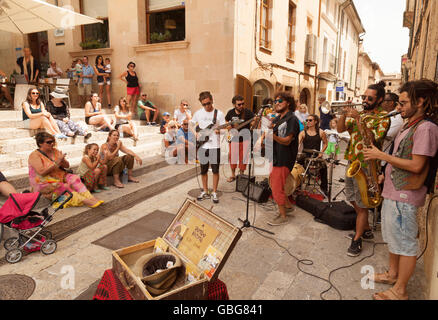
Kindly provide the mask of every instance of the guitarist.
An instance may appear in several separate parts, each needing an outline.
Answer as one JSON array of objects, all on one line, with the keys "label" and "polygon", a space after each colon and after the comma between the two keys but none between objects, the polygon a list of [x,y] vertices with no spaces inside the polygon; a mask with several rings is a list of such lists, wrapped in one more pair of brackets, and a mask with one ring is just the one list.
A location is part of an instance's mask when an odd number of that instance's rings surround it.
[{"label": "guitarist", "polygon": [[[211,197],[214,203],[219,203],[217,195],[217,189],[219,181],[220,151],[220,130],[216,130],[209,136],[209,140],[201,146],[197,152],[198,158],[200,162],[203,190],[197,198],[200,202],[201,201],[210,197],[208,193],[208,171],[210,165],[213,173],[213,192],[211,193]],[[192,118],[192,123],[197,124],[201,130],[206,128],[213,124],[215,126],[225,124],[225,118],[223,113],[219,110],[214,108],[213,103],[213,97],[209,91],[200,92],[199,100],[203,108],[197,111]]]},{"label": "guitarist", "polygon": [[233,182],[236,178],[235,173],[238,163],[239,165],[239,173],[243,174],[246,169],[248,158],[248,147],[251,140],[249,128],[250,129],[253,121],[251,121],[255,116],[251,110],[245,108],[245,102],[243,96],[237,95],[232,98],[233,109],[229,110],[224,119],[229,122],[237,118],[245,122],[240,125],[235,124],[233,128],[230,126],[228,130],[231,130],[231,133],[235,133],[231,139],[229,151],[229,160],[232,176],[226,180],[228,182]]}]

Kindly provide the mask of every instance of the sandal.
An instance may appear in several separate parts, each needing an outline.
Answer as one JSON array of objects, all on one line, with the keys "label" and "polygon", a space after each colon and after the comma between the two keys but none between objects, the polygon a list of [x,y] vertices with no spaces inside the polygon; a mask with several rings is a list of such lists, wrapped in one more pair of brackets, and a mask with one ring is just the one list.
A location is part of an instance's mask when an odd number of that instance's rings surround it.
[{"label": "sandal", "polygon": [[232,182],[236,180],[236,177],[231,177],[227,179],[227,182],[231,183]]},{"label": "sandal", "polygon": [[391,288],[386,291],[373,294],[373,299],[376,300],[408,300],[408,296],[402,296],[397,293],[394,289],[395,288]]},{"label": "sandal", "polygon": [[124,185],[123,184],[119,184],[118,186],[118,184],[114,184],[115,187],[120,188],[124,188]]},{"label": "sandal", "polygon": [[374,277],[370,277],[370,280],[376,283],[379,283],[393,285],[396,283],[397,279],[390,278],[389,275],[388,271],[387,271],[383,273],[378,273],[374,274]]},{"label": "sandal", "polygon": [[128,182],[139,183],[139,180],[132,178],[128,178]]}]

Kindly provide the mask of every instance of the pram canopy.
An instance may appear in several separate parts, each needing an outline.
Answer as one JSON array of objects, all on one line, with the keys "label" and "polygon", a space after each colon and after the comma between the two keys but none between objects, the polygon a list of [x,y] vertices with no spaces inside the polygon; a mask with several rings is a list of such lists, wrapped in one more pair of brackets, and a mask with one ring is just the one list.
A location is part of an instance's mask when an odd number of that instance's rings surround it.
[{"label": "pram canopy", "polygon": [[0,209],[0,223],[8,223],[13,220],[20,217],[26,216],[36,205],[41,195],[38,191],[33,193],[21,193],[11,194],[4,204]]}]

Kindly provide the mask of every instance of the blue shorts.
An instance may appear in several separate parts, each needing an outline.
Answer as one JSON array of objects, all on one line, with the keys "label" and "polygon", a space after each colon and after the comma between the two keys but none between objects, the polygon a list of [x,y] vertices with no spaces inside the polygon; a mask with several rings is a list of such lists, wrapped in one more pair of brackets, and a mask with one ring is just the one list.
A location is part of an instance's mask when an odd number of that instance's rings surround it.
[{"label": "blue shorts", "polygon": [[405,256],[416,256],[418,251],[418,243],[417,239],[418,231],[418,226],[416,217],[418,208],[413,205],[407,203],[386,199],[384,199],[381,215],[381,224],[383,240],[388,244],[389,253]]}]

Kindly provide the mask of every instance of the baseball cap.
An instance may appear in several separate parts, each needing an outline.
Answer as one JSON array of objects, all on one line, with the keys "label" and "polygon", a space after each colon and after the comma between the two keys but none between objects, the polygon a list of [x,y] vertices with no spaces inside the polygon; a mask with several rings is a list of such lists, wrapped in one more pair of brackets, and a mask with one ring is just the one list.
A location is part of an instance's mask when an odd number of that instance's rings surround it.
[{"label": "baseball cap", "polygon": [[164,111],[163,116],[170,116],[170,113],[169,112],[165,112]]}]

